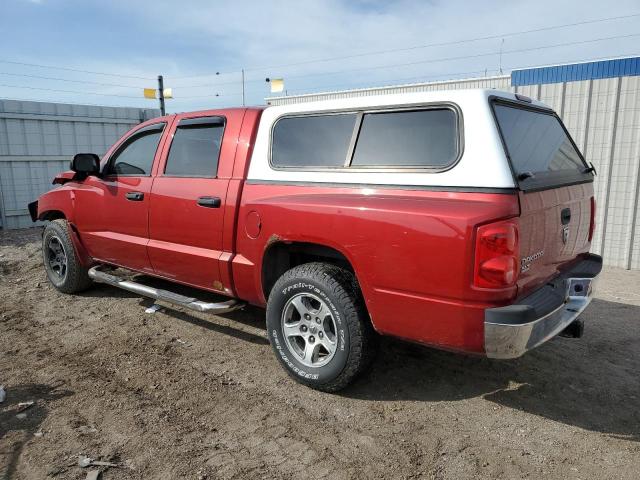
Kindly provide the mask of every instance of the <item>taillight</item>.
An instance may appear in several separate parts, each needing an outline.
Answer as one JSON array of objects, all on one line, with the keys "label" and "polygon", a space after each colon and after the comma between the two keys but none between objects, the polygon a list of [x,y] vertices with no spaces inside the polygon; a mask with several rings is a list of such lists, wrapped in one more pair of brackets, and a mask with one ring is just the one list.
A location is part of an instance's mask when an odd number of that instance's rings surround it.
[{"label": "taillight", "polygon": [[476,233],[474,277],[473,282],[476,287],[485,288],[505,288],[515,285],[519,271],[519,252],[518,225],[517,218],[476,227]]},{"label": "taillight", "polygon": [[589,230],[588,241],[591,242],[592,240],[595,228],[595,219],[596,205],[595,198],[592,196],[590,200],[591,209],[590,220],[590,225]]}]

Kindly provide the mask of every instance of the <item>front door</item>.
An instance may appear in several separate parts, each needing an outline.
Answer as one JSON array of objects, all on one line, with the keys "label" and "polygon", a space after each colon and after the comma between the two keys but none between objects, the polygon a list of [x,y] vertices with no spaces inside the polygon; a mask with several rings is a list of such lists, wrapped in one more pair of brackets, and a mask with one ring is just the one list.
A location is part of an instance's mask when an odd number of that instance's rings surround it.
[{"label": "front door", "polygon": [[155,157],[165,124],[160,123],[140,128],[122,141],[110,156],[104,168],[102,178],[92,176],[87,178],[76,191],[76,224],[81,238],[90,255],[97,260],[130,268],[135,270],[153,272],[147,252],[149,201],[153,179],[151,175]]},{"label": "front door", "polygon": [[[219,169],[226,149],[221,148],[224,140],[225,118],[217,116],[191,118],[179,117],[174,124],[171,144],[166,146],[163,155],[166,160],[154,180],[150,200],[148,252],[155,274],[183,283],[211,290],[223,290],[219,263],[222,252],[224,207],[230,177]],[[228,162],[233,162],[233,154],[230,159],[223,159]]]}]

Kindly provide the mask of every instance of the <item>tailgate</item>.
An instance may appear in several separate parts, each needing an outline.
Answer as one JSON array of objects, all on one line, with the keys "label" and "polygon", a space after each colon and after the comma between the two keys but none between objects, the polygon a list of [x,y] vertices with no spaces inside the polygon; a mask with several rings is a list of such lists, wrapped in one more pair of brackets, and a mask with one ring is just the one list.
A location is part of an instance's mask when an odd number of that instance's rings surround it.
[{"label": "tailgate", "polygon": [[589,251],[593,227],[593,174],[557,115],[551,110],[522,103],[495,99],[492,105],[508,159],[520,190],[520,274],[518,280],[518,296],[523,295],[546,282],[568,268],[583,254]]},{"label": "tailgate", "polygon": [[520,220],[520,256],[521,262],[518,289],[519,295],[525,294],[569,267],[580,254],[588,252],[590,247],[591,204],[594,186],[590,183],[527,193],[520,192],[521,215]]}]

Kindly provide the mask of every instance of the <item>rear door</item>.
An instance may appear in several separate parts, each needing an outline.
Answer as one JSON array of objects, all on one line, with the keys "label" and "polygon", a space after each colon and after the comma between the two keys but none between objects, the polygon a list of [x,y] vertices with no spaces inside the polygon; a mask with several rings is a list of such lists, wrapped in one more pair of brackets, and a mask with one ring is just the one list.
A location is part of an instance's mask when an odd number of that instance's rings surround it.
[{"label": "rear door", "polygon": [[518,282],[519,294],[524,294],[545,282],[568,266],[578,255],[589,251],[593,226],[592,213],[594,207],[593,194],[593,175],[559,118],[553,111],[496,99],[492,104],[513,173],[520,188],[520,243],[521,271]]},{"label": "rear door", "polygon": [[211,290],[224,290],[221,280],[220,261],[223,251],[223,231],[227,192],[233,167],[237,136],[234,123],[226,115],[210,112],[195,116],[177,115],[169,136],[171,140],[165,146],[162,161],[153,185],[150,199],[148,252],[155,273],[179,282]]}]

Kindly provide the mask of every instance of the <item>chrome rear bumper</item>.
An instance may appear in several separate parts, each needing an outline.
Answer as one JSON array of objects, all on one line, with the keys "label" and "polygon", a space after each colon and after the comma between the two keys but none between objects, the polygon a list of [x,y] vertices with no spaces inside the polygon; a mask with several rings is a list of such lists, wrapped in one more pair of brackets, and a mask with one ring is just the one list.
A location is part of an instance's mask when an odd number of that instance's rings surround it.
[{"label": "chrome rear bumper", "polygon": [[579,316],[592,300],[597,276],[601,269],[602,261],[600,256],[590,255],[585,260],[559,278],[535,292],[516,304],[504,307],[486,309],[485,314],[485,352],[489,358],[505,359],[516,358],[559,334]]}]

